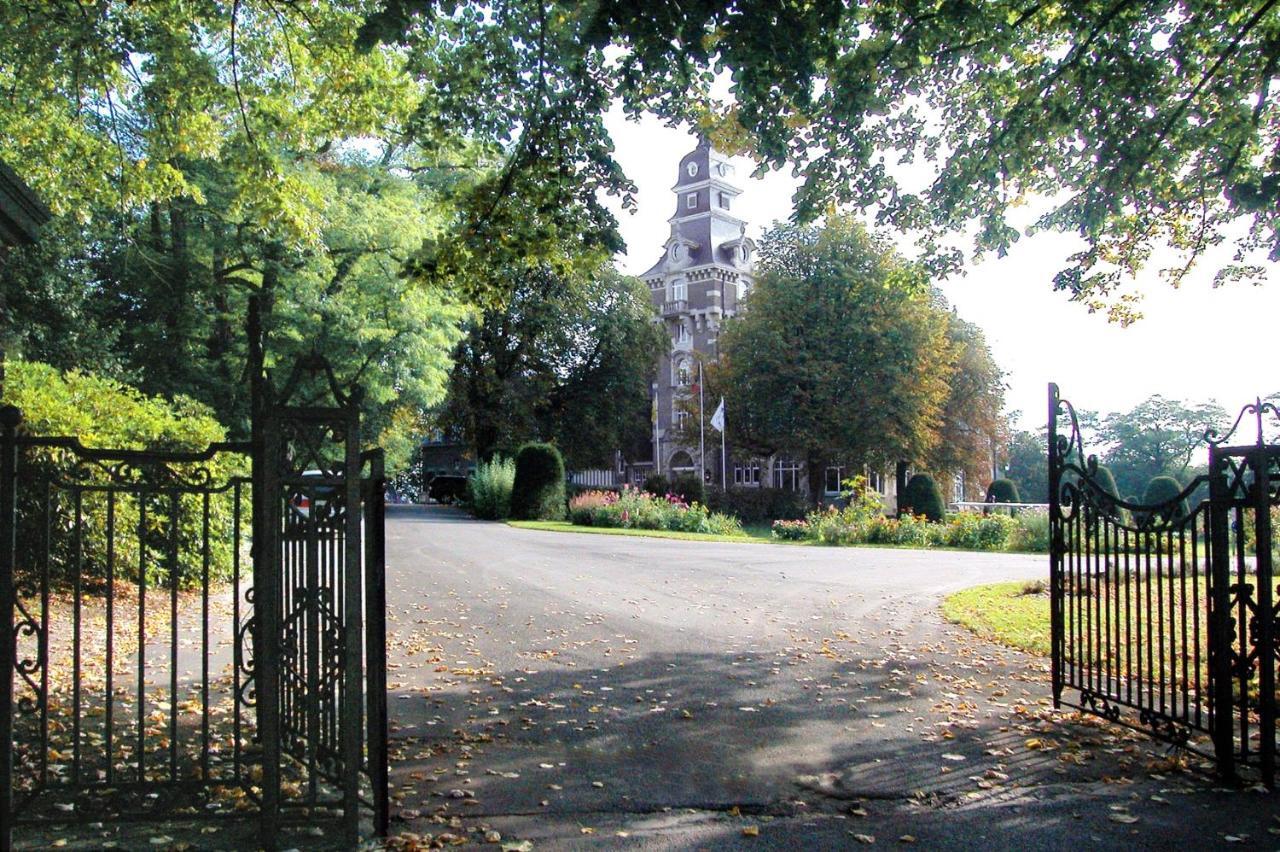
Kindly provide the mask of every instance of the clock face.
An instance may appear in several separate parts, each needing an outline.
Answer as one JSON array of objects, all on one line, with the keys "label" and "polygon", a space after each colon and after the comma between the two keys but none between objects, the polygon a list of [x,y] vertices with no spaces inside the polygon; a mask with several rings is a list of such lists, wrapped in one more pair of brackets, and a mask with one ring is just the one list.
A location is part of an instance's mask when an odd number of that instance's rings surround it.
[{"label": "clock face", "polygon": [[690,162],[687,166],[687,172],[690,177],[696,176],[698,172],[699,168],[698,164],[695,162]]}]

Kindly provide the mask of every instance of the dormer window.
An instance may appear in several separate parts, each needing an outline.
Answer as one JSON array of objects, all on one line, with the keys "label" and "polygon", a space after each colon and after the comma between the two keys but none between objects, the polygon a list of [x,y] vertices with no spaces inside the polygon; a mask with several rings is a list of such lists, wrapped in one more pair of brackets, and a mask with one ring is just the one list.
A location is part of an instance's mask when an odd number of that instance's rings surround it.
[{"label": "dormer window", "polygon": [[687,209],[694,209],[697,204],[697,192],[693,193],[686,194],[686,205]]},{"label": "dormer window", "polygon": [[686,168],[687,174],[691,177],[695,177],[698,173],[699,167],[697,162],[689,162]]}]

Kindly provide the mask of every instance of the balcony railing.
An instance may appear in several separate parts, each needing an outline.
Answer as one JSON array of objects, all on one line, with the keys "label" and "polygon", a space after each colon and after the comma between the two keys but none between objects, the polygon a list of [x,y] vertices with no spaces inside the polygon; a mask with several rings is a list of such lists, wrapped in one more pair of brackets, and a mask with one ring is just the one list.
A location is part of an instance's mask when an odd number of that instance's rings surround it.
[{"label": "balcony railing", "polygon": [[687,300],[675,300],[664,302],[662,309],[663,318],[682,314],[688,312],[688,304]]}]

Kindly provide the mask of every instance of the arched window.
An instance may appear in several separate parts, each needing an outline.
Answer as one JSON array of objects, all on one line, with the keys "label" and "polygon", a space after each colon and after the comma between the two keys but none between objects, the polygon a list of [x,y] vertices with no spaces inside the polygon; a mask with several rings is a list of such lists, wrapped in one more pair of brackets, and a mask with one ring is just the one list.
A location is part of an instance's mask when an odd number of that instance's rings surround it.
[{"label": "arched window", "polygon": [[672,368],[672,381],[674,385],[681,387],[688,386],[691,382],[691,370],[688,358],[682,358],[675,359]]}]

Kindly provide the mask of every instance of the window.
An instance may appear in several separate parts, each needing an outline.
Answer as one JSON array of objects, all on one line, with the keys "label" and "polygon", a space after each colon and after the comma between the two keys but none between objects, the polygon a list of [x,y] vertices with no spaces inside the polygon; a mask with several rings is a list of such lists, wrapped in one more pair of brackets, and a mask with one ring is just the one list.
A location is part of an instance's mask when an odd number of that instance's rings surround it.
[{"label": "window", "polygon": [[842,482],[844,478],[844,468],[837,466],[830,466],[825,469],[824,486],[824,492],[828,495],[838,494],[842,489]]},{"label": "window", "polygon": [[674,342],[678,344],[681,343],[686,343],[690,341],[690,332],[688,327],[685,323],[681,322],[676,325],[675,331]]},{"label": "window", "polygon": [[867,468],[866,472],[868,487],[873,490],[881,494],[885,494],[885,478],[882,472]]},{"label": "window", "polygon": [[673,400],[672,420],[673,428],[677,430],[683,430],[687,428],[687,424],[689,417],[689,413],[681,408],[677,400]]},{"label": "window", "polygon": [[801,491],[800,463],[791,459],[779,459],[775,461],[773,481],[776,488],[793,491]]},{"label": "window", "polygon": [[684,387],[689,385],[691,381],[691,374],[688,359],[682,358],[673,363],[673,383],[678,386]]},{"label": "window", "polygon": [[697,204],[698,194],[695,192],[686,195],[686,206],[689,210],[695,208]]},{"label": "window", "polygon": [[760,485],[760,476],[761,470],[758,462],[753,461],[746,463],[739,463],[735,462],[734,469],[734,484],[739,486],[756,487]]},{"label": "window", "polygon": [[687,281],[683,278],[678,278],[671,281],[669,287],[670,301],[683,301],[687,299]]},{"label": "window", "polygon": [[687,173],[691,178],[697,175],[699,170],[699,166],[697,162],[689,162],[686,168]]},{"label": "window", "polygon": [[718,192],[718,204],[720,208],[728,210],[730,207],[730,195],[725,192]]}]

